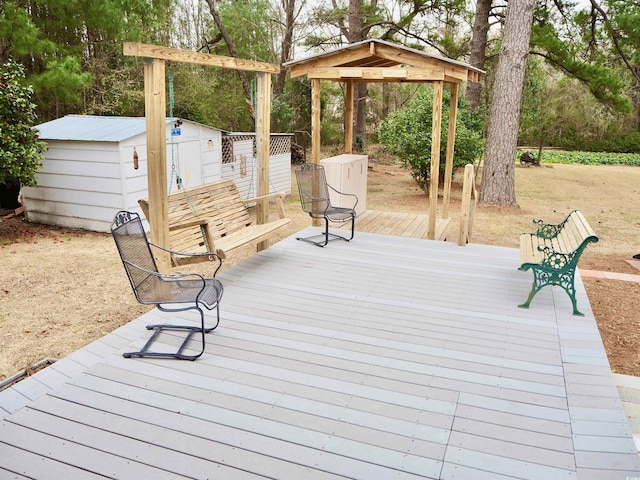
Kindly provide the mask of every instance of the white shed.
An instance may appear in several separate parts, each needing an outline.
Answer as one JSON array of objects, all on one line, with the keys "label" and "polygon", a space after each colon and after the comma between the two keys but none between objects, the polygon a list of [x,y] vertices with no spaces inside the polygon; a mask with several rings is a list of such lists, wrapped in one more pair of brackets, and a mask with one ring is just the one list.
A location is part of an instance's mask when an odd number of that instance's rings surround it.
[{"label": "white shed", "polygon": [[[256,147],[256,133],[222,133],[222,178],[232,178],[243,198],[249,198],[257,196]],[[270,134],[269,193],[281,192],[291,194],[291,134],[276,134]]]},{"label": "white shed", "polygon": [[[138,199],[147,197],[146,125],[145,118],[70,115],[37,126],[41,137],[48,145],[38,176],[38,187],[23,188],[23,202],[28,221],[108,233],[115,211],[122,209],[139,211]],[[184,187],[196,186],[218,180],[231,175],[223,172],[222,130],[186,120],[167,119],[167,161],[168,191],[175,191],[178,187],[176,178],[181,177]],[[290,177],[285,187],[279,186],[278,191],[290,192]],[[290,155],[288,160],[280,159],[290,169]],[[278,160],[271,166],[278,170]],[[253,165],[253,156],[249,159]]]}]

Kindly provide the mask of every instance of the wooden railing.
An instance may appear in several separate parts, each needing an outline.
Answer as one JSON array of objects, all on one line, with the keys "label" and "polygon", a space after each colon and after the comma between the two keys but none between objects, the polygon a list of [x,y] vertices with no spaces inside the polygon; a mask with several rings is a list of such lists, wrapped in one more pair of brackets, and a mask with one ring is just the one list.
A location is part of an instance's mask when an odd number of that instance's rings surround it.
[{"label": "wooden railing", "polygon": [[477,190],[475,185],[474,166],[470,164],[466,164],[464,171],[463,190],[462,194],[461,213],[458,243],[462,247],[470,242],[472,236],[475,211],[477,200]]}]

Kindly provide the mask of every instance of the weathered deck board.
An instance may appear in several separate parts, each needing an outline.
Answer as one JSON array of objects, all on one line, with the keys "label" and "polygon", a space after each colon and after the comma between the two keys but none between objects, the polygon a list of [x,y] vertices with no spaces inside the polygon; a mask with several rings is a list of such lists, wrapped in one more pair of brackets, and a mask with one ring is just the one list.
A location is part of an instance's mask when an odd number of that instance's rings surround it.
[{"label": "weathered deck board", "polygon": [[[355,229],[360,232],[375,233],[405,237],[409,237],[426,239],[429,225],[429,219],[428,215],[420,215],[396,212],[366,210],[356,218]],[[447,219],[436,218],[436,239],[445,239],[450,221]],[[338,229],[350,229],[352,224],[348,223],[334,226]]]},{"label": "weathered deck board", "polygon": [[[155,309],[102,339],[24,381],[22,385],[0,393],[0,478],[89,478],[137,478],[418,479],[615,479],[640,475],[640,463],[581,281],[577,278],[578,300],[587,317],[576,320],[565,292],[549,288],[538,294],[529,311],[517,308],[530,289],[530,276],[518,270],[518,250],[474,245],[465,246],[394,236],[357,233],[354,242],[335,242],[322,249],[289,238],[221,274],[225,286],[220,327],[207,337],[206,354],[196,362],[121,358],[120,353],[142,345],[149,334],[143,326],[172,318]],[[370,227],[401,235],[417,225],[415,217],[396,215],[384,229],[379,218],[369,218]],[[180,333],[163,333],[158,348],[180,344]],[[197,323],[198,317],[187,311],[178,315],[182,321]]]}]

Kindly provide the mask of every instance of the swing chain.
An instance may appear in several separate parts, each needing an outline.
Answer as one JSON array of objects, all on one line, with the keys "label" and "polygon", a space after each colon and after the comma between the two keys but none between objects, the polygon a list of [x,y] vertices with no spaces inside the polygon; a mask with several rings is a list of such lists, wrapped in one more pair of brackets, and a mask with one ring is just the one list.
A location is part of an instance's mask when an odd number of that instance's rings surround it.
[{"label": "swing chain", "polygon": [[[188,193],[183,184],[182,179],[177,170],[174,151],[174,129],[172,125],[171,132],[171,177],[169,183],[169,188],[168,195],[170,196],[172,188],[174,175],[175,176],[177,185],[179,190],[183,191],[195,217],[199,217],[198,213]],[[174,98],[174,84],[172,71],[168,70],[169,102],[169,116],[172,122],[174,119],[173,114],[175,101]],[[206,251],[210,251],[210,247],[208,241],[205,228],[202,224],[200,228],[205,244]]]},{"label": "swing chain", "polygon": [[[179,189],[183,189],[182,180],[177,170],[175,158],[174,137],[174,132],[172,127],[171,130],[171,175],[169,183],[169,193],[170,195],[173,183],[174,176]],[[173,75],[171,69],[168,73],[169,101],[169,116],[172,122],[173,120],[173,114],[175,102],[174,97],[174,86]]]}]

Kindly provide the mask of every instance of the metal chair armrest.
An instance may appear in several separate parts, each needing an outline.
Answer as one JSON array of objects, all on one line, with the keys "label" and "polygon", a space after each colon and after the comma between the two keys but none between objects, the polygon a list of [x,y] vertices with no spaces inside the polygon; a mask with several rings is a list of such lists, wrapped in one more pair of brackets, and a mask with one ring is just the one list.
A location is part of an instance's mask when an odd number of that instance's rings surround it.
[{"label": "metal chair armrest", "polygon": [[327,186],[332,190],[340,195],[354,197],[356,200],[352,208],[355,210],[359,200],[357,196],[358,195],[353,194],[345,193],[338,190],[333,187],[329,184],[327,182]]},{"label": "metal chair armrest", "polygon": [[205,286],[205,279],[202,275],[195,273],[168,273],[170,274],[161,273],[151,270],[146,269],[127,260],[121,260],[134,269],[138,270],[167,282],[171,281],[184,280],[188,279],[195,280],[199,279],[202,283],[203,290]]}]

